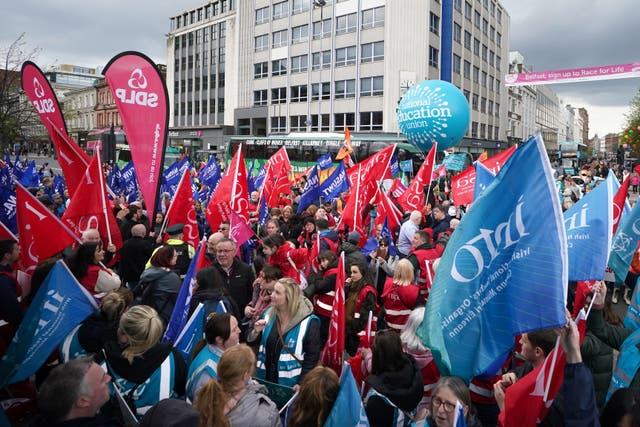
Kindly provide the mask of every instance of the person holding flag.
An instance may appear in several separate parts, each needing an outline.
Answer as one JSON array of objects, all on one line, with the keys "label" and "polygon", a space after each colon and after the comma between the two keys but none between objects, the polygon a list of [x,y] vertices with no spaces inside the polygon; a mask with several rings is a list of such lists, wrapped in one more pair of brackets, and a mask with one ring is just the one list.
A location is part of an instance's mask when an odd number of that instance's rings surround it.
[{"label": "person holding flag", "polygon": [[[427,420],[429,426],[446,427],[456,427],[460,426],[477,427],[481,427],[482,425],[475,414],[471,401],[469,390],[465,382],[460,377],[442,377],[436,384],[432,394],[430,413]],[[456,408],[460,405],[462,409],[463,418],[456,417]]]},{"label": "person holding flag", "polygon": [[320,334],[322,342],[326,342],[328,334],[331,315],[335,292],[336,281],[338,270],[338,260],[336,256],[333,252],[327,250],[321,252],[318,258],[320,269],[317,273],[312,273],[309,277],[309,285],[304,291],[304,296],[313,301],[314,313],[319,317],[321,325],[320,330]]},{"label": "person holding flag", "polygon": [[346,329],[345,338],[345,350],[349,355],[354,356],[359,347],[369,348],[377,327],[377,316],[379,315],[380,307],[377,302],[377,292],[365,263],[356,263],[349,266],[350,275],[346,280],[346,286],[348,289],[346,293],[345,308]]},{"label": "person holding flag", "polygon": [[23,318],[24,310],[20,303],[18,298],[22,296],[22,289],[16,280],[12,266],[19,260],[20,254],[20,249],[17,241],[10,239],[2,239],[0,242],[0,319],[7,323],[0,327],[0,337],[3,347],[0,352],[0,355],[4,354],[4,350],[8,347]]}]

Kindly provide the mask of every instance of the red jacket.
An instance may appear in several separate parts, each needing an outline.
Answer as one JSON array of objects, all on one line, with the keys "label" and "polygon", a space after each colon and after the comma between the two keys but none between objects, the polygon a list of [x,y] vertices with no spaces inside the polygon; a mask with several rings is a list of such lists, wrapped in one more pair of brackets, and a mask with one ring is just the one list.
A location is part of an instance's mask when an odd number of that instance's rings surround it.
[{"label": "red jacket", "polygon": [[267,263],[269,264],[277,266],[281,269],[284,277],[292,278],[300,284],[300,272],[304,268],[308,258],[308,249],[304,248],[298,249],[292,248],[290,244],[286,243],[277,249],[276,253],[267,258]]},{"label": "red jacket", "polygon": [[419,287],[411,284],[403,286],[393,283],[393,277],[388,277],[384,285],[384,290],[382,295],[382,299],[385,311],[385,319],[388,327],[395,330],[400,333],[407,322],[412,310],[415,306],[419,293]]}]

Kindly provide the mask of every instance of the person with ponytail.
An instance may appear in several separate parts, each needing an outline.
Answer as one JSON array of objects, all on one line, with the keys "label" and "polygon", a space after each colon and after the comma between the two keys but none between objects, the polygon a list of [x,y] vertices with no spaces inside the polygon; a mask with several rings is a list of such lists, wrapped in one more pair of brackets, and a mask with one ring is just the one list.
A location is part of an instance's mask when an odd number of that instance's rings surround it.
[{"label": "person with ponytail", "polygon": [[206,382],[213,378],[217,378],[217,366],[221,357],[226,350],[238,344],[240,336],[240,330],[237,319],[232,315],[228,313],[223,313],[211,312],[208,317],[205,326],[205,339],[198,342],[195,347],[192,353],[195,356],[190,364],[187,377],[186,392],[187,398],[193,403],[197,392]]},{"label": "person with ponytail", "polygon": [[301,384],[300,390],[293,407],[287,423],[287,427],[322,427],[330,413],[340,390],[340,386],[339,379],[336,373],[330,368],[322,366],[316,366],[305,378]]},{"label": "person with ponytail", "polygon": [[267,396],[266,387],[252,383],[251,378],[255,371],[256,359],[253,350],[244,344],[239,344],[225,351],[218,364],[217,379],[212,379],[202,386],[197,393],[194,406],[200,413],[200,427],[281,427],[281,423],[277,406]]}]

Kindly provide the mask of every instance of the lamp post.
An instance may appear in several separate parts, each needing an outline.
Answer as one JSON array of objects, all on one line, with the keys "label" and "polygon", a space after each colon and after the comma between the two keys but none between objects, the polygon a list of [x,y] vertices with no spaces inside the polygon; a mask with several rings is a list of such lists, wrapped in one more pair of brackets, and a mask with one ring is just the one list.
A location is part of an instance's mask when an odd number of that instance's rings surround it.
[{"label": "lamp post", "polygon": [[319,81],[318,86],[319,93],[318,104],[318,131],[321,132],[322,130],[322,116],[321,109],[323,93],[322,70],[324,65],[323,60],[323,43],[324,33],[323,12],[323,8],[326,4],[326,0],[313,0],[313,6],[319,8],[320,8],[320,53]]}]

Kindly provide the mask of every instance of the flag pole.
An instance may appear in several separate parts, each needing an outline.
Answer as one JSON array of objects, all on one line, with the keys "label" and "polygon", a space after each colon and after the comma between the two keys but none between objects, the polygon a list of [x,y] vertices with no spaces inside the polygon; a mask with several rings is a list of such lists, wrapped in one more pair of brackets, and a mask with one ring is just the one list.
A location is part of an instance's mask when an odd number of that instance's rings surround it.
[{"label": "flag pole", "polygon": [[545,385],[545,389],[543,398],[543,402],[547,402],[553,375],[553,371],[556,363],[557,357],[560,347],[560,336],[558,335],[555,346],[549,372],[549,376],[548,381]]},{"label": "flag pole", "polygon": [[107,232],[109,246],[112,246],[112,241],[109,220],[106,205],[106,201],[104,193],[104,189],[105,187],[104,183],[104,179],[99,149],[95,149],[95,155],[97,156],[99,177],[100,193],[101,201]]},{"label": "flag pole", "polygon": [[[166,229],[171,210],[175,201],[175,193],[174,196],[165,214],[162,225],[159,231],[159,235],[162,235]],[[185,171],[181,177],[177,188],[180,188],[185,177],[188,173],[188,170],[185,170]]]}]

